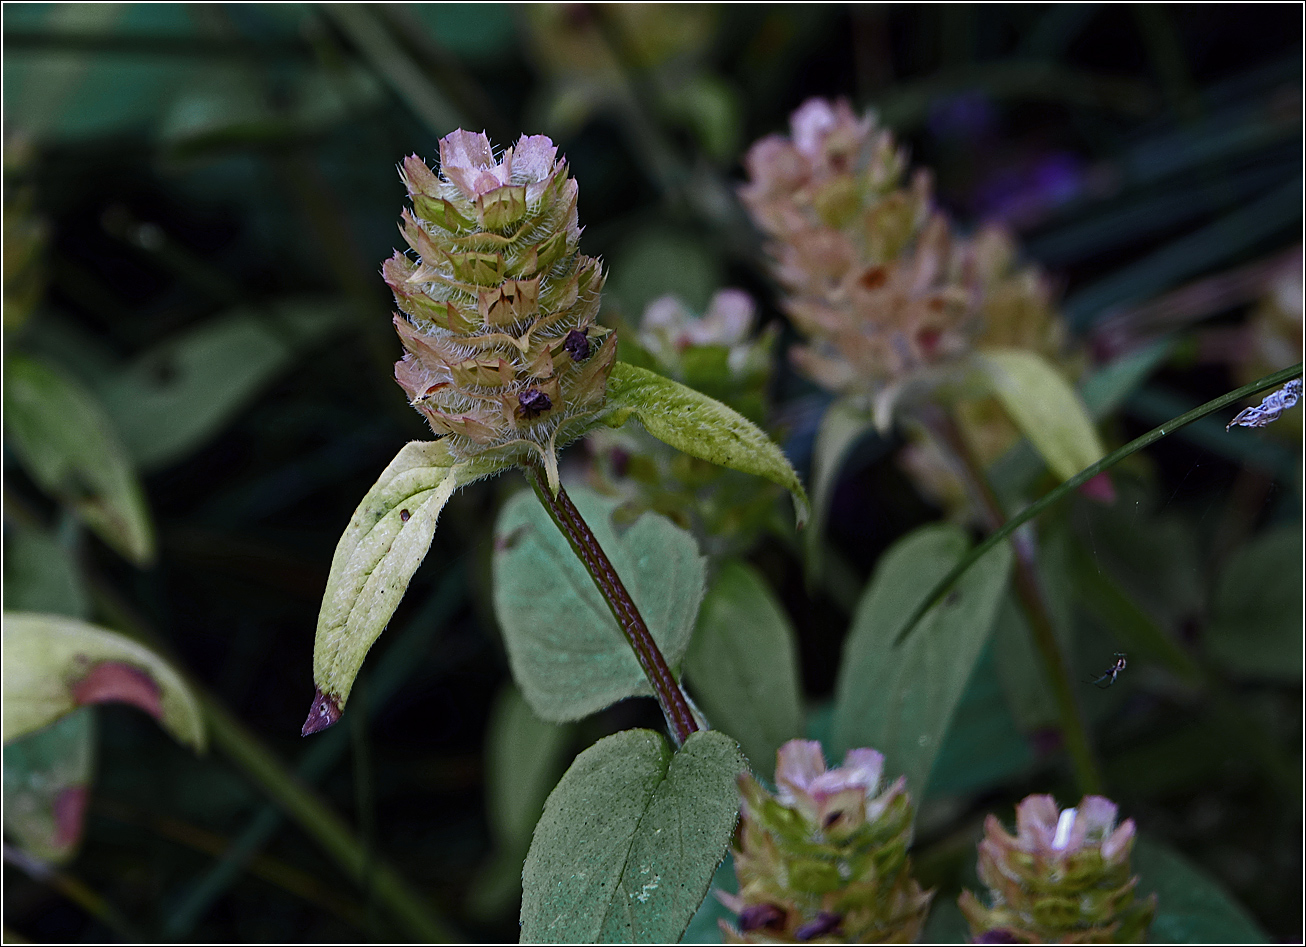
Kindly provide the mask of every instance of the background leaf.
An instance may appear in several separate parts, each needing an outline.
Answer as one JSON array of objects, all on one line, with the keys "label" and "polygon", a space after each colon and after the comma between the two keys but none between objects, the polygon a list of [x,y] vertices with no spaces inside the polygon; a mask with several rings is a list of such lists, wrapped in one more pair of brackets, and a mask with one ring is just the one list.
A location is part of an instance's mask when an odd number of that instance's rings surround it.
[{"label": "background leaf", "polygon": [[1132,853],[1132,867],[1140,879],[1137,889],[1139,898],[1154,892],[1158,895],[1157,913],[1148,933],[1148,941],[1156,943],[1268,943],[1269,939],[1247,912],[1228,895],[1219,884],[1167,846],[1144,836],[1139,836]]},{"label": "background leaf", "polygon": [[[505,505],[495,529],[494,602],[515,680],[534,712],[547,721],[576,720],[632,695],[651,693],[644,674],[595,584],[533,493],[521,493]],[[670,667],[677,667],[687,650],[705,585],[705,564],[692,537],[658,514],[646,513],[619,534],[612,518],[620,503],[578,487],[568,492],[627,588]]]},{"label": "background leaf", "polygon": [[886,774],[905,773],[911,793],[920,799],[951,718],[993,624],[1010,569],[1011,552],[1006,545],[997,546],[977,562],[956,585],[955,592],[926,613],[915,633],[896,649],[892,644],[899,630],[936,583],[959,560],[969,545],[963,532],[952,524],[921,527],[898,541],[881,558],[871,582],[860,601],[845,646],[836,689],[833,740],[827,755],[837,758],[853,747],[872,747],[886,755]]},{"label": "background leaf", "polygon": [[84,707],[21,739],[5,745],[3,750],[4,832],[24,850],[44,861],[65,862],[73,856],[81,839],[95,759],[96,733],[94,708]]},{"label": "background leaf", "polygon": [[674,755],[660,734],[638,729],[611,735],[578,756],[548,800],[525,865],[521,925],[523,942],[677,942],[700,906],[734,829],[738,807],[737,777],[747,766],[733,740],[717,731],[695,732]]},{"label": "background leaf", "polygon": [[873,428],[873,420],[868,413],[857,408],[846,398],[832,403],[822,415],[813,446],[811,471],[813,518],[806,535],[808,573],[814,576],[819,568],[826,521],[838,475],[847,456],[863,435]]},{"label": "background leaf", "polygon": [[84,619],[89,613],[89,599],[80,569],[67,546],[58,538],[41,529],[23,525],[15,521],[6,521],[3,594],[4,610],[9,611],[49,612]]},{"label": "background leaf", "polygon": [[103,665],[127,665],[146,676],[145,687],[155,689],[159,723],[179,741],[201,751],[205,746],[205,732],[198,702],[178,673],[152,650],[120,634],[76,619],[37,613],[5,613],[3,624],[3,738],[6,743],[46,726],[78,707],[76,692],[79,684]]},{"label": "background leaf", "polygon": [[1065,480],[1099,460],[1105,452],[1092,421],[1079,397],[1059,372],[1040,356],[1030,351],[1010,349],[988,349],[976,356],[991,388],[1015,423],[1061,479]]},{"label": "background leaf", "polygon": [[617,428],[633,416],[651,435],[683,452],[718,465],[760,476],[785,488],[793,495],[798,525],[802,526],[808,518],[809,506],[806,493],[796,473],[779,447],[752,423],[728,407],[692,389],[644,369],[617,361],[608,382],[608,424]]},{"label": "background leaf", "polygon": [[509,682],[500,692],[491,715],[486,748],[486,785],[489,822],[497,849],[490,862],[472,883],[471,910],[483,917],[492,917],[501,907],[521,894],[521,868],[547,797],[565,768],[566,754],[575,728],[543,721],[533,713],[516,687]]},{"label": "background leaf", "polygon": [[108,420],[85,386],[76,383],[49,366],[12,352],[5,359],[4,395],[5,421],[10,443],[21,458],[27,471],[43,490],[70,507],[111,546],[138,565],[148,563],[154,556],[154,536],[139,481]]},{"label": "background leaf", "polygon": [[788,740],[801,736],[803,723],[796,643],[790,621],[767,584],[752,566],[730,559],[722,565],[703,602],[684,666],[693,693],[712,726],[736,738],[756,773],[772,773],[778,748]]},{"label": "background leaf", "polygon": [[237,311],[212,319],[154,347],[98,387],[105,408],[114,419],[127,451],[144,470],[158,469],[179,460],[217,434],[308,346],[341,327],[348,316],[348,308],[332,299],[291,299],[279,301],[261,311]]},{"label": "background leaf", "polygon": [[1289,526],[1270,530],[1237,552],[1227,564],[1216,585],[1206,643],[1213,657],[1231,670],[1245,675],[1293,681],[1302,679],[1302,538],[1300,529]]}]

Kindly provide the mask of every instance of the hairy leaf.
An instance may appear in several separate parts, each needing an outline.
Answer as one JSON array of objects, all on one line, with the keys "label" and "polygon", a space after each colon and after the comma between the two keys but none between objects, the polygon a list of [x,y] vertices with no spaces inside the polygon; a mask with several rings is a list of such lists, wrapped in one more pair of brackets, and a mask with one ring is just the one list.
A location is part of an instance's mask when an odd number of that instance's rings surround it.
[{"label": "hairy leaf", "polygon": [[717,731],[695,732],[674,755],[660,734],[634,729],[605,738],[579,755],[548,799],[523,870],[522,942],[622,943],[678,941],[702,901],[734,830],[738,806],[736,778],[747,766],[734,741]]},{"label": "hairy leaf", "polygon": [[[500,515],[495,534],[494,599],[514,678],[534,712],[545,720],[560,722],[578,719],[624,698],[650,692],[646,677],[593,580],[535,496],[526,492],[511,499]],[[647,512],[619,535],[612,518],[620,503],[579,488],[568,492],[633,599],[669,665],[675,668],[686,652],[704,589],[705,566],[692,537],[661,516]]]},{"label": "hairy leaf", "polygon": [[33,479],[46,492],[71,508],[112,547],[138,565],[150,562],[155,554],[153,532],[140,483],[126,454],[116,438],[112,424],[85,388],[45,364],[14,353],[5,359],[4,386],[4,412],[9,441]]},{"label": "hairy leaf", "polygon": [[1071,386],[1053,366],[1034,352],[1011,349],[990,349],[978,354],[977,361],[990,387],[1017,426],[1026,435],[1054,472],[1064,481],[1099,460],[1105,452],[1092,421],[1079,397]]},{"label": "hairy leaf", "polygon": [[617,428],[633,417],[653,436],[679,450],[712,463],[762,477],[787,489],[793,495],[797,520],[800,527],[807,521],[809,513],[807,495],[796,473],[781,450],[764,432],[729,407],[690,388],[647,370],[617,361],[609,378],[606,423]]},{"label": "hairy leaf", "polygon": [[3,818],[5,834],[27,852],[44,861],[62,863],[73,856],[81,839],[95,758],[96,733],[94,708],[87,707],[72,712],[48,726],[5,746],[3,750]]},{"label": "hairy leaf", "polygon": [[694,694],[712,726],[736,737],[757,773],[771,773],[778,748],[788,740],[801,736],[803,725],[796,644],[789,619],[765,582],[752,567],[731,559],[723,564],[704,600],[684,666]]},{"label": "hairy leaf", "polygon": [[415,441],[402,448],[362,500],[337,544],[318,618],[314,650],[314,681],[319,693],[333,700],[337,708],[343,708],[366,654],[389,621],[431,544],[440,512],[456,489],[503,468],[477,463],[455,463],[441,441]]},{"label": "hairy leaf", "polygon": [[49,614],[13,612],[3,615],[3,740],[7,743],[46,726],[82,705],[110,701],[129,702],[152,714],[175,739],[202,751],[206,736],[198,702],[180,675],[164,659],[145,646],[118,633],[75,619]]},{"label": "hairy leaf", "polygon": [[963,576],[949,595],[926,613],[912,637],[896,648],[893,643],[898,632],[935,585],[963,555],[969,545],[963,532],[953,525],[929,525],[901,538],[884,555],[857,609],[845,647],[837,684],[831,756],[837,756],[854,747],[873,747],[886,756],[886,772],[906,774],[911,791],[920,799],[945,733],[994,622],[1009,573],[1011,554],[1007,545],[996,547]]}]

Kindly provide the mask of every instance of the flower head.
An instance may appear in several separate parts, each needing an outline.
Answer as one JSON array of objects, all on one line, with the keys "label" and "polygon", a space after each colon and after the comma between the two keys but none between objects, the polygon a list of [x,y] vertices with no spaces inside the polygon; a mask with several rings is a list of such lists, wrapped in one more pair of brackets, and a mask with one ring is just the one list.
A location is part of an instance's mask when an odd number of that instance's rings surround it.
[{"label": "flower head", "polygon": [[595,322],[604,275],[598,261],[578,253],[577,187],[547,136],[525,136],[497,157],[486,135],[457,130],[440,141],[441,165],[437,174],[415,155],[404,160],[401,172],[414,208],[404,212],[401,231],[418,259],[397,253],[383,265],[383,274],[402,313],[393,320],[407,354],[396,365],[396,380],[437,436],[445,437],[455,459],[485,458],[506,463],[542,462],[552,487],[557,487],[556,450],[585,431],[604,401],[607,378],[616,355],[615,337]]},{"label": "flower head", "polygon": [[918,937],[933,893],[923,891],[912,877],[907,849],[911,840],[912,807],[902,777],[882,788],[883,755],[871,749],[851,749],[840,767],[828,770],[818,742],[795,740],[784,745],[777,754],[776,795],[771,795],[751,775],[739,777],[743,803],[738,847],[734,854],[740,894],[719,896],[738,916],[738,929],[722,924],[728,938],[745,941],[908,942]]},{"label": "flower head", "polygon": [[1078,807],[1059,810],[1052,796],[1032,795],[1017,806],[1017,834],[1012,837],[992,814],[985,822],[985,837],[979,844],[979,877],[990,888],[988,908],[967,890],[959,901],[975,936],[1004,935],[1022,942],[1102,943],[1140,941],[1155,911],[1155,896],[1143,902],[1134,900],[1137,877],[1130,877],[1129,859],[1136,831],[1132,819],[1117,824],[1117,806],[1102,796],[1085,796]]}]

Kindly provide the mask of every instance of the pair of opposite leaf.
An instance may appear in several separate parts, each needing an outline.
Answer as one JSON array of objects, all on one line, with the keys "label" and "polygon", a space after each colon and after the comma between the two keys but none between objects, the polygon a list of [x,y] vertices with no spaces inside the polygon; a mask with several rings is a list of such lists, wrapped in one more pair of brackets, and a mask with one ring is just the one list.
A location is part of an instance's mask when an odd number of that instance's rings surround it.
[{"label": "pair of opposite leaf", "polygon": [[440,511],[458,488],[513,466],[541,469],[551,491],[559,491],[557,451],[601,423],[617,428],[633,417],[653,436],[692,456],[768,479],[792,491],[800,525],[807,519],[807,499],[799,478],[778,447],[756,426],[725,405],[657,374],[616,361],[616,335],[596,322],[604,276],[599,261],[578,252],[577,185],[550,139],[526,135],[496,158],[485,135],[458,130],[441,140],[438,175],[413,155],[400,169],[414,209],[404,211],[401,231],[418,259],[397,252],[382,269],[401,313],[394,320],[406,354],[396,365],[396,379],[439,440],[406,444],[360,503],[336,548],[318,622],[314,653],[315,697],[303,730],[305,736],[337,722],[367,651],[388,622],[431,543]]}]

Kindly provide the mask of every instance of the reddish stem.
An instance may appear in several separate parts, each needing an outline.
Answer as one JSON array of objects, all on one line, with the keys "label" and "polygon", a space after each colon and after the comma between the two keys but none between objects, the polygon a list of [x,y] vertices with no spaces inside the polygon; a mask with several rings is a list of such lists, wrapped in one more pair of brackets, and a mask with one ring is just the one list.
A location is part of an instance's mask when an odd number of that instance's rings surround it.
[{"label": "reddish stem", "polygon": [[685,697],[638,610],[612,564],[564,489],[560,487],[556,497],[552,495],[541,472],[533,466],[527,468],[527,477],[544,507],[590,575],[606,602],[652,686],[677,746],[683,745],[690,735],[699,729]]}]

